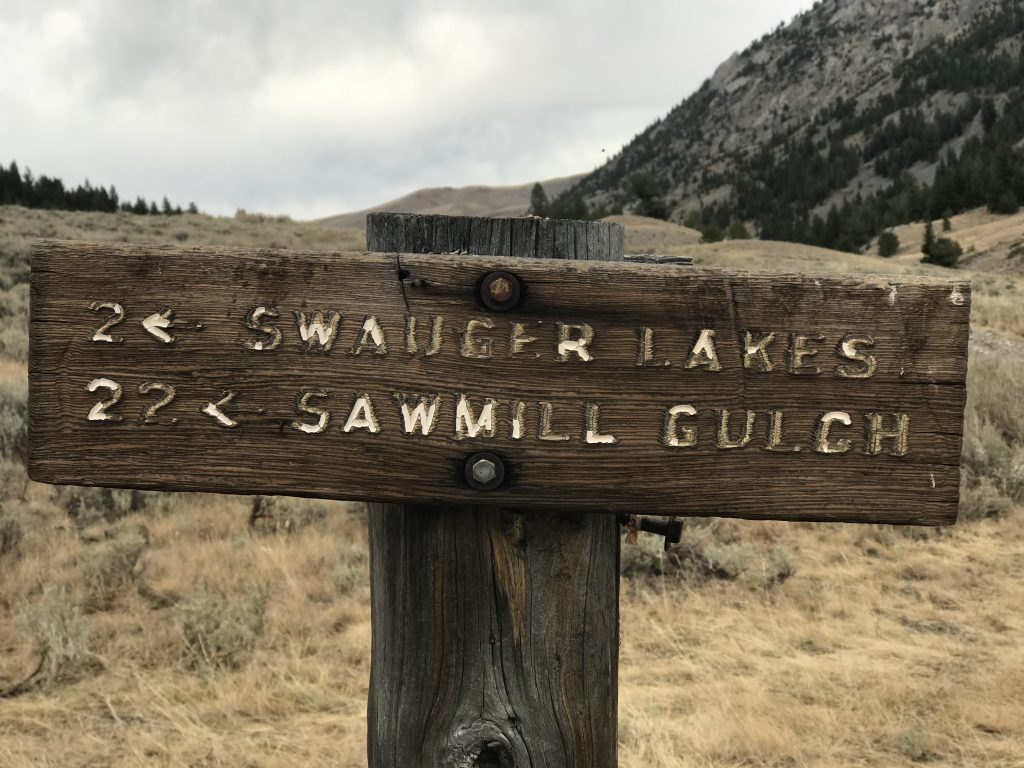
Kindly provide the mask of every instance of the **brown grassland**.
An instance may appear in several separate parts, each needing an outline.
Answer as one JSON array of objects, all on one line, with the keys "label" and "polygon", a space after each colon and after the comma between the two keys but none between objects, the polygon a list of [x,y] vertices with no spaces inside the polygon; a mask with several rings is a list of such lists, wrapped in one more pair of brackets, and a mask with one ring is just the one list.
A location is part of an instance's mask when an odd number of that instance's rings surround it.
[{"label": "brown grassland", "polygon": [[[134,766],[267,768],[365,765],[365,717],[370,641],[365,511],[360,505],[284,499],[266,501],[253,523],[254,498],[54,488],[27,482],[23,467],[28,250],[32,237],[326,249],[361,248],[362,233],[258,216],[231,219],[59,213],[0,207],[0,693],[0,768]],[[1024,254],[969,274],[976,288],[960,524],[944,529],[689,520],[682,545],[666,556],[651,536],[622,548],[620,762],[628,768],[776,766],[1024,766],[1024,365]],[[809,271],[943,273],[906,257],[884,260],[777,243],[747,241],[698,246],[687,231],[674,241],[671,225],[633,222],[626,249],[693,255],[701,264]]]}]

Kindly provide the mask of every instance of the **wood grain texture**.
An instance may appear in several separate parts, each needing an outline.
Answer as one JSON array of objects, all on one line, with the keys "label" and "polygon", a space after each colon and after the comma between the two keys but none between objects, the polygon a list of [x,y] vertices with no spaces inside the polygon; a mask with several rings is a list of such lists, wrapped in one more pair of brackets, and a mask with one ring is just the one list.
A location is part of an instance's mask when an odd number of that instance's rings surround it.
[{"label": "wood grain texture", "polygon": [[[372,672],[368,707],[369,767],[418,766],[524,768],[613,768],[617,763],[618,570],[619,532],[614,517],[567,512],[515,513],[492,507],[433,507],[410,505],[371,505],[370,531],[373,634]],[[589,227],[594,236],[576,239],[576,226],[558,226],[559,239],[523,236],[524,222],[496,219],[453,222],[442,217],[370,216],[367,234],[371,247],[387,245],[403,251],[463,250],[499,255],[551,257],[557,245],[562,256],[616,261],[622,254],[621,226]]]},{"label": "wood grain texture", "polygon": [[[509,465],[507,484],[486,496],[491,505],[786,519],[943,524],[956,518],[970,296],[968,283],[918,278],[837,278],[761,273],[739,274],[689,267],[440,255],[264,252],[48,242],[34,249],[30,367],[30,472],[37,481],[169,489],[294,494],[395,502],[480,503],[461,476],[464,457],[476,450],[495,450]],[[476,285],[494,268],[514,272],[524,284],[524,303],[511,313],[492,313],[476,303]],[[404,434],[396,393],[440,396],[435,429],[429,436]],[[293,313],[341,312],[335,345],[328,353],[305,350]],[[869,379],[840,378],[837,346],[848,335],[871,336],[877,368]],[[477,416],[486,398],[495,399],[494,437],[456,439],[456,404],[464,393]],[[899,413],[909,418],[907,455],[894,455],[891,439],[878,455],[868,455],[868,423],[873,412],[891,427]],[[690,403],[698,413],[677,423],[697,428],[697,446],[670,448],[662,443],[666,409]],[[106,391],[88,393],[85,386],[99,376],[123,386],[117,421],[89,422],[85,416]],[[282,341],[278,349],[255,351],[245,344],[271,337],[246,327],[246,315],[259,306],[276,308]],[[590,361],[558,354],[558,323],[591,326]],[[833,424],[832,437],[851,441],[843,455],[816,453],[814,436],[824,413],[847,412],[851,425]],[[742,367],[746,332],[775,334],[768,373]],[[322,434],[305,434],[292,424],[317,418],[296,408],[300,392],[323,392],[312,401],[332,413]],[[94,301],[121,303],[127,319],[107,331],[125,339],[119,344],[90,341],[109,311],[89,311]],[[380,431],[342,430],[359,393],[369,393]],[[703,330],[713,330],[721,370],[685,366]],[[141,321],[168,306],[175,310],[174,344],[162,344],[142,328]],[[717,437],[723,410],[730,411],[730,436],[741,436],[747,409],[755,413],[750,443],[739,450],[720,447]],[[176,399],[145,425],[140,415],[158,393],[139,394],[141,384],[173,384]],[[618,439],[612,446],[584,443],[587,404],[600,407],[600,430]],[[655,328],[654,360],[673,364],[637,368],[638,327]],[[387,339],[386,355],[367,342],[353,355],[368,316],[375,316]],[[201,409],[228,392],[235,396],[224,409],[239,426],[223,429]],[[800,452],[768,451],[772,411],[784,413],[783,442]],[[794,373],[788,370],[794,333],[817,352]],[[477,322],[472,350],[486,340],[491,351],[477,360],[459,354],[469,321]],[[409,314],[419,321],[419,352],[405,352],[402,329]],[[426,356],[432,317],[445,318],[439,354]],[[568,226],[555,229],[547,253],[557,251],[581,233]],[[512,438],[512,402],[525,402],[522,439]],[[542,439],[543,403],[551,403],[549,431],[571,438],[561,442]],[[535,340],[513,353],[514,323]],[[498,243],[512,243],[511,235],[486,234]],[[588,247],[603,248],[586,232]]]},{"label": "wood grain texture", "polygon": [[616,758],[618,622],[618,526],[612,516],[581,513],[514,513],[493,508],[372,505],[370,520],[373,638],[368,718],[369,765],[373,768],[412,766],[539,768],[615,768]]}]

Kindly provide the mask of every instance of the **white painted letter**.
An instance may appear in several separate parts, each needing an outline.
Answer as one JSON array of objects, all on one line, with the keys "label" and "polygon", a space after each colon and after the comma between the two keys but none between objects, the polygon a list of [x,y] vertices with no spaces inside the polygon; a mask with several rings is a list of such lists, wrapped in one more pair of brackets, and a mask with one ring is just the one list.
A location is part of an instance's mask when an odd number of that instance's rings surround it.
[{"label": "white painted letter", "polygon": [[680,416],[695,416],[697,412],[693,406],[686,404],[680,404],[667,409],[663,422],[662,442],[667,447],[694,447],[697,443],[697,431],[695,427],[685,426],[681,428],[681,435],[677,423]]},{"label": "white painted letter", "polygon": [[365,429],[372,434],[376,434],[381,430],[369,394],[365,393],[358,393],[355,398],[349,415],[342,429],[347,433],[355,429]]},{"label": "white painted letter", "polygon": [[[436,417],[440,401],[440,397],[436,395],[423,395],[399,393],[395,393],[394,397],[399,404],[403,421],[403,430],[406,435],[413,435],[418,431],[426,437],[434,430]],[[410,402],[414,397],[416,401],[415,406],[411,407]]]},{"label": "white painted letter", "polygon": [[294,315],[301,339],[304,343],[306,349],[312,351],[329,351],[333,345],[341,318],[341,314],[336,311],[330,311],[325,314],[319,310],[311,313],[296,311]]},{"label": "white painted letter", "polygon": [[874,347],[875,341],[871,336],[861,336],[853,334],[844,337],[839,343],[839,356],[858,364],[852,365],[841,363],[835,369],[837,375],[845,378],[864,379],[872,377],[877,368],[877,362],[874,356],[860,350],[859,347]]},{"label": "white painted letter", "polygon": [[585,406],[585,423],[586,429],[585,442],[589,444],[615,444],[618,442],[617,438],[610,434],[601,434],[600,429],[600,414],[599,405],[594,403],[587,403]]},{"label": "white painted letter", "polygon": [[328,410],[310,403],[310,398],[324,398],[328,396],[326,392],[319,390],[304,390],[298,399],[296,407],[299,412],[319,416],[316,425],[298,421],[293,421],[291,425],[293,429],[309,434],[318,434],[324,432],[328,427],[331,415]]},{"label": "white painted letter", "polygon": [[[588,348],[594,337],[593,328],[588,324],[570,324],[560,322],[556,323],[558,339],[557,348],[559,362],[566,362],[572,354],[576,354],[583,362],[590,362],[593,358]],[[571,338],[572,333],[578,333],[577,338]]]},{"label": "white painted letter", "polygon": [[364,347],[368,344],[372,344],[374,348],[372,353],[382,355],[387,354],[387,345],[383,330],[375,316],[370,315],[365,318],[358,338],[354,344],[351,351],[352,355],[358,355],[362,353]]},{"label": "white painted letter", "polygon": [[716,332],[711,329],[702,329],[685,364],[685,369],[693,369],[697,367],[703,367],[710,371],[721,371],[721,366],[717,352],[715,341]]},{"label": "white painted letter", "polygon": [[845,426],[850,426],[852,422],[850,415],[846,412],[835,411],[824,414],[821,418],[816,431],[815,438],[814,451],[823,454],[840,454],[848,452],[851,447],[851,441],[843,437],[830,443],[830,431],[833,424],[837,422]]},{"label": "white painted letter", "polygon": [[267,340],[253,340],[249,339],[245,341],[245,346],[255,351],[268,351],[276,349],[282,342],[282,334],[277,327],[266,324],[261,324],[262,318],[279,318],[279,312],[274,308],[268,308],[264,306],[257,306],[247,316],[245,320],[246,327],[252,330],[257,330],[271,337]]},{"label": "white painted letter", "polygon": [[486,397],[478,418],[474,416],[472,405],[466,395],[460,393],[456,409],[455,426],[455,438],[459,440],[478,437],[482,433],[483,437],[493,438],[495,433],[494,412],[497,404],[495,400]]}]

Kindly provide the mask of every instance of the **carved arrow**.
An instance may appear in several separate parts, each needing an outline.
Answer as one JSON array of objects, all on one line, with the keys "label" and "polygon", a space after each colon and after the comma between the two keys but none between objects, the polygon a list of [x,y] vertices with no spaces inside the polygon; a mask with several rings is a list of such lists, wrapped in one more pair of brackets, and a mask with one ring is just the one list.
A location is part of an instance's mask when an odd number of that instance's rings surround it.
[{"label": "carved arrow", "polygon": [[230,428],[237,427],[238,423],[222,411],[221,408],[231,403],[235,397],[235,393],[227,390],[217,402],[209,402],[202,410],[203,413],[210,416],[216,420],[221,427]]},{"label": "carved arrow", "polygon": [[142,322],[143,328],[162,343],[171,344],[176,338],[163,330],[172,326],[174,311],[170,309],[164,309],[145,318]]}]

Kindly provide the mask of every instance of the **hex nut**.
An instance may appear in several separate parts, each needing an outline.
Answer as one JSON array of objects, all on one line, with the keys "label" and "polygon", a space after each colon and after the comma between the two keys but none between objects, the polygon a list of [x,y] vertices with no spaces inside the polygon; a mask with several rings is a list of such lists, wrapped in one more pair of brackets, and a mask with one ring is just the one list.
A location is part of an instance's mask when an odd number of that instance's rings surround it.
[{"label": "hex nut", "polygon": [[472,473],[475,480],[481,484],[487,484],[494,480],[497,475],[497,468],[495,464],[488,459],[480,459],[475,462],[472,467]]},{"label": "hex nut", "polygon": [[468,457],[464,466],[464,472],[465,478],[470,487],[479,491],[489,491],[494,490],[500,486],[504,480],[505,474],[504,462],[495,454],[488,452],[479,452]]}]

